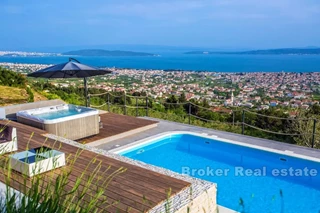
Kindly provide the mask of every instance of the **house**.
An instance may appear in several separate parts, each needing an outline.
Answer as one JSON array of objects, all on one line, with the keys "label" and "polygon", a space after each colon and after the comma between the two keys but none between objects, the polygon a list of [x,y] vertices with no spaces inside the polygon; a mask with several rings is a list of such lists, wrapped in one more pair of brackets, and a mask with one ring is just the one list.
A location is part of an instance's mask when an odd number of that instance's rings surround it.
[{"label": "house", "polygon": [[290,113],[289,111],[289,116],[290,118],[294,118],[297,117],[298,113],[298,111],[291,111]]},{"label": "house", "polygon": [[285,101],[287,102],[283,102],[281,105],[285,107],[289,106],[289,102]]},{"label": "house", "polygon": [[232,106],[233,104],[233,103],[231,99],[227,99],[224,103],[225,106]]},{"label": "house", "polygon": [[257,109],[261,110],[265,110],[269,109],[269,106],[267,105],[262,105]]},{"label": "house", "polygon": [[259,96],[255,96],[254,100],[257,102],[260,102],[261,101],[261,97]]},{"label": "house", "polygon": [[212,113],[213,112],[217,112],[231,114],[233,113],[233,110],[224,108],[216,107],[215,108],[211,108]]},{"label": "house", "polygon": [[248,103],[242,103],[241,106],[248,107],[248,108],[252,108],[254,106],[252,105],[254,104],[250,103],[246,102]]},{"label": "house", "polygon": [[275,100],[271,100],[273,101],[270,101],[270,106],[273,107],[277,106],[278,104],[279,103]]}]

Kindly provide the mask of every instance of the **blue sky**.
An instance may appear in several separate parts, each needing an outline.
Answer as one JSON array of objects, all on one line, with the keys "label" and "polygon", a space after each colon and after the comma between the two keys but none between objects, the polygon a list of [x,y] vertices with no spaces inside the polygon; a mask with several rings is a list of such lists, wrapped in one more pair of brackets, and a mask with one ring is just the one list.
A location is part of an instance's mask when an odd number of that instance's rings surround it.
[{"label": "blue sky", "polygon": [[17,49],[47,47],[74,46],[108,44],[134,44],[184,46],[221,48],[268,48],[289,47],[320,46],[320,0],[156,0],[54,0],[50,1],[38,0],[0,0],[0,49]]}]

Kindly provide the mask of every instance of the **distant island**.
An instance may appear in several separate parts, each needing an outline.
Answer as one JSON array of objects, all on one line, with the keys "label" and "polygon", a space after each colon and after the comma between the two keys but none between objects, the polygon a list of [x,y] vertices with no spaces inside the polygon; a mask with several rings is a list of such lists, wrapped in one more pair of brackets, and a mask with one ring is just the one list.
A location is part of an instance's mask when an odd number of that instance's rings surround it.
[{"label": "distant island", "polygon": [[259,55],[319,55],[320,53],[320,48],[283,48],[282,49],[278,49],[258,50],[245,51],[235,52],[226,52],[206,51],[195,51],[187,52],[184,54],[240,54]]},{"label": "distant island", "polygon": [[125,51],[115,50],[109,51],[111,50],[95,49],[84,49],[82,50],[71,51],[67,52],[61,54],[63,55],[67,55],[80,56],[155,56],[155,54],[140,52]]}]

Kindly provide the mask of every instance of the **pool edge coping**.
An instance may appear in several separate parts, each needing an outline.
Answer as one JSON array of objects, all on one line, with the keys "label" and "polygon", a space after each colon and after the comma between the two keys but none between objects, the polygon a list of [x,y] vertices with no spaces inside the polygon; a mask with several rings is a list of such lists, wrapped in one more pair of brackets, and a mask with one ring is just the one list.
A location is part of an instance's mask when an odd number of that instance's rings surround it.
[{"label": "pool edge coping", "polygon": [[160,139],[163,137],[168,136],[174,134],[185,134],[197,136],[206,138],[216,140],[218,139],[219,141],[227,143],[241,146],[264,151],[288,156],[292,157],[311,161],[315,162],[320,163],[320,158],[312,157],[306,155],[300,154],[298,154],[293,151],[288,150],[284,150],[284,151],[273,148],[266,147],[258,145],[255,145],[247,143],[223,138],[213,134],[204,133],[200,133],[187,131],[169,131],[161,133],[160,133],[156,135],[145,138],[126,145],[109,150],[109,152],[116,153],[114,154],[119,154],[124,151],[132,149],[141,145],[145,145],[150,144],[151,140],[155,140]]}]

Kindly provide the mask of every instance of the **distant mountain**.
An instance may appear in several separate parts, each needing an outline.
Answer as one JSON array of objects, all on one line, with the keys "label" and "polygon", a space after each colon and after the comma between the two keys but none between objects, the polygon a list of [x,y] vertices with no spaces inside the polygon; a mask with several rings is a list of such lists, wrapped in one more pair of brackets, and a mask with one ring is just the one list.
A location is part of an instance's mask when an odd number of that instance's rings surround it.
[{"label": "distant mountain", "polygon": [[184,54],[242,54],[261,55],[293,55],[291,54],[298,55],[319,55],[320,53],[320,48],[285,48],[281,49],[259,50],[244,51],[238,52],[226,52],[206,51],[195,51],[187,52]]},{"label": "distant mountain", "polygon": [[245,51],[250,50],[253,48],[243,47],[217,46],[216,47],[204,46],[181,46],[159,45],[133,44],[97,44],[95,45],[72,45],[56,46],[28,47],[10,48],[6,48],[0,47],[0,51],[20,51],[35,52],[58,53],[67,52],[71,50],[82,50],[91,49],[114,50],[129,51],[138,52],[142,52],[158,54],[165,53],[183,53],[189,51],[199,51],[203,50],[212,51],[222,51],[226,52],[235,51]]},{"label": "distant mountain", "polygon": [[150,53],[138,52],[128,51],[112,50],[114,51],[99,49],[84,49],[82,50],[71,51],[67,52],[61,54],[63,55],[67,55],[80,56],[155,56],[155,54]]}]

